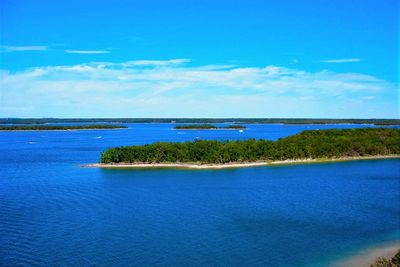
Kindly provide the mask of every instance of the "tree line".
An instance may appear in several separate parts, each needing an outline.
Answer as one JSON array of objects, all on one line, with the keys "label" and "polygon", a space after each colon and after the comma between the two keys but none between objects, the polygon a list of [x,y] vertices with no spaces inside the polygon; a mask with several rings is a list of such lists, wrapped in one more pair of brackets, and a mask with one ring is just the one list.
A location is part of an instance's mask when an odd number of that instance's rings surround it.
[{"label": "tree line", "polygon": [[196,140],[192,142],[159,142],[138,146],[127,146],[111,148],[101,153],[100,163],[175,163],[179,162],[186,163],[192,162],[199,163],[217,163],[244,162],[314,158],[337,158],[349,156],[360,156],[377,155],[400,154],[400,130],[388,128],[362,128],[358,129],[308,130],[295,135],[273,141],[252,139],[241,141]]},{"label": "tree line", "polygon": [[187,125],[178,125],[174,127],[174,129],[183,130],[195,130],[193,129],[202,130],[223,129],[228,129],[226,130],[233,129],[246,129],[246,127],[242,125],[231,125],[219,127],[211,124],[189,124]]},{"label": "tree line", "polygon": [[56,123],[111,123],[109,122],[118,123],[228,123],[251,124],[256,124],[260,123],[265,124],[272,123],[295,124],[338,124],[342,123],[359,124],[390,125],[400,125],[400,119],[322,119],[300,118],[68,118],[70,119],[62,118],[0,118],[0,124],[10,123],[15,124],[33,124]]}]

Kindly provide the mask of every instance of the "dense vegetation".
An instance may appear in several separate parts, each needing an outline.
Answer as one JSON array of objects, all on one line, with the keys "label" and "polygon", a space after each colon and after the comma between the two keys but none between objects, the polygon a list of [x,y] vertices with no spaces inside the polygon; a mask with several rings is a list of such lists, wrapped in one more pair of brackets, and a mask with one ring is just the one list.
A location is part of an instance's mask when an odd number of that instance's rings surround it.
[{"label": "dense vegetation", "polygon": [[97,122],[132,123],[169,123],[173,122],[180,123],[238,123],[246,124],[253,123],[272,123],[295,124],[336,124],[340,123],[363,124],[388,125],[400,125],[400,119],[320,119],[298,118],[294,119],[282,118],[212,118],[214,119],[206,118],[132,118],[83,118],[79,119],[45,118],[36,119],[34,118],[28,118],[24,119],[20,118],[0,118],[0,124],[30,124],[53,123],[93,123]]},{"label": "dense vegetation", "polygon": [[222,127],[222,129],[246,129],[246,126],[242,125],[230,125]]},{"label": "dense vegetation", "polygon": [[400,267],[400,248],[392,259],[388,259],[384,257],[380,257],[376,259],[376,260],[372,265],[371,263],[371,267]]},{"label": "dense vegetation", "polygon": [[187,125],[178,125],[174,127],[174,129],[185,130],[195,130],[193,129],[202,130],[223,129],[228,129],[226,130],[235,129],[245,129],[246,127],[242,125],[231,125],[220,127],[210,124],[189,124]]},{"label": "dense vegetation", "polygon": [[92,125],[73,125],[69,126],[49,125],[24,125],[4,126],[0,126],[0,131],[6,131],[25,130],[74,130],[95,129],[110,129],[126,128],[128,127],[119,125],[103,124],[94,124]]},{"label": "dense vegetation", "polygon": [[253,139],[242,141],[220,141],[198,140],[191,142],[178,143],[162,142],[140,146],[127,146],[108,149],[101,154],[101,163],[129,163],[142,162],[149,163],[172,162],[220,163],[239,162],[252,162],[260,160],[278,160],[312,158],[337,158],[347,156],[356,156],[400,154],[400,130],[396,129],[380,128],[364,128],[362,129],[348,129],[318,130],[306,131],[286,138],[282,138],[276,141],[258,140]]}]

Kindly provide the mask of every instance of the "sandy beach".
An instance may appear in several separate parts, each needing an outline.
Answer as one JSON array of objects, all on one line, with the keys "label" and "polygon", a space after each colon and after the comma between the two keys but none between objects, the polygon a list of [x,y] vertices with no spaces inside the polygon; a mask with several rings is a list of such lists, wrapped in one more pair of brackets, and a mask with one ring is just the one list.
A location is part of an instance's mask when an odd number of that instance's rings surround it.
[{"label": "sandy beach", "polygon": [[384,244],[377,246],[368,248],[357,253],[350,257],[343,260],[338,261],[331,265],[331,267],[368,267],[379,257],[384,257],[390,259],[395,255],[400,248],[400,240],[395,241]]},{"label": "sandy beach", "polygon": [[400,158],[400,155],[385,155],[383,156],[374,156],[352,157],[347,157],[328,159],[296,159],[292,160],[272,161],[242,162],[235,163],[217,164],[184,163],[129,163],[107,164],[102,163],[88,164],[82,166],[84,167],[114,168],[176,168],[199,169],[217,169],[234,168],[255,167],[260,166],[283,165],[299,164],[316,163],[340,162],[343,161],[364,160],[383,159],[396,158]]}]

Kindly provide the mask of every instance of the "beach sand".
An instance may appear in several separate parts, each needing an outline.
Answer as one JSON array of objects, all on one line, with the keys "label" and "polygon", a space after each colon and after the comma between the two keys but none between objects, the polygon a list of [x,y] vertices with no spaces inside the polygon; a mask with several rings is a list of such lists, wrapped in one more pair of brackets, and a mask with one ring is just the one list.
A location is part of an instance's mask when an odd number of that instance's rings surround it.
[{"label": "beach sand", "polygon": [[390,259],[395,255],[400,248],[400,240],[395,241],[380,245],[375,247],[371,247],[361,251],[348,258],[338,261],[331,265],[331,267],[370,267],[371,263],[372,265],[378,257],[384,257]]},{"label": "beach sand", "polygon": [[381,159],[396,158],[400,158],[400,155],[387,155],[383,156],[374,156],[352,157],[346,157],[330,159],[296,159],[292,160],[272,161],[264,161],[237,163],[213,164],[187,163],[129,163],[107,164],[100,163],[83,165],[83,167],[89,167],[112,168],[175,168],[198,169],[219,169],[232,168],[255,167],[260,166],[283,165],[314,163],[337,162],[343,161],[364,160]]}]

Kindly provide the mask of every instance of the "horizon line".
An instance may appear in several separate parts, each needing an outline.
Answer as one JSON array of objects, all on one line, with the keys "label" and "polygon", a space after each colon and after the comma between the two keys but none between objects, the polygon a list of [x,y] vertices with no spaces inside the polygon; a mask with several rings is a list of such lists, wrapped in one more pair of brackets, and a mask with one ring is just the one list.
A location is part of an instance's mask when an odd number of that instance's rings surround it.
[{"label": "horizon line", "polygon": [[302,117],[0,117],[0,119],[4,120],[13,119],[67,119],[65,120],[72,119],[82,119],[80,120],[89,119],[113,119],[111,120],[118,119],[161,119],[165,120],[174,119],[216,119],[245,119],[250,119],[248,120],[255,119],[295,119],[300,120],[298,119],[321,120],[400,120],[400,118],[331,118],[323,117],[325,118]]}]

